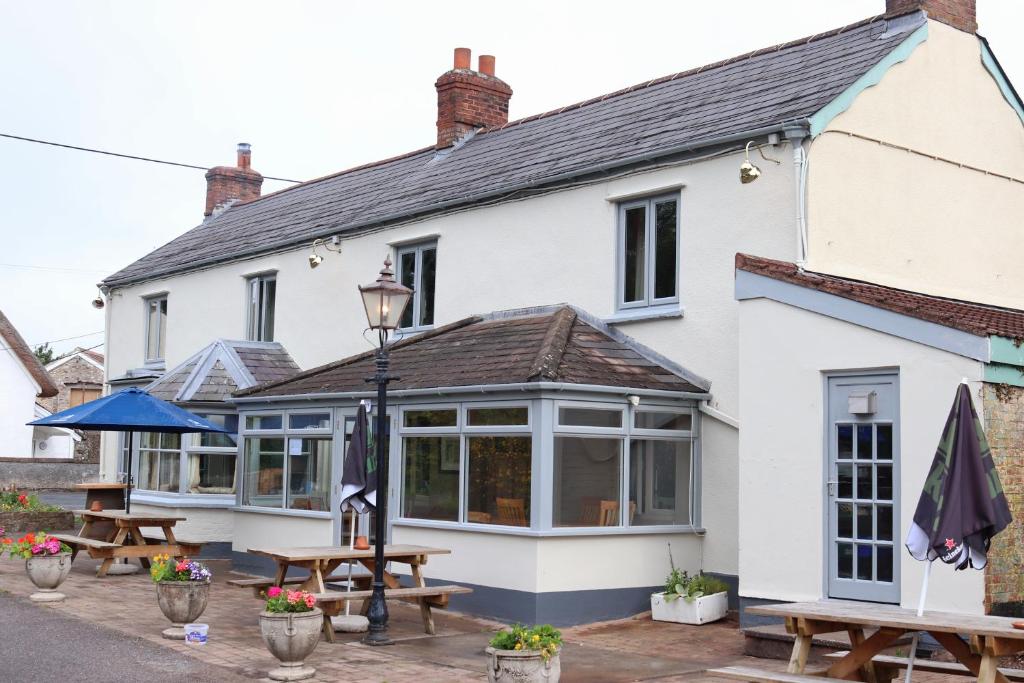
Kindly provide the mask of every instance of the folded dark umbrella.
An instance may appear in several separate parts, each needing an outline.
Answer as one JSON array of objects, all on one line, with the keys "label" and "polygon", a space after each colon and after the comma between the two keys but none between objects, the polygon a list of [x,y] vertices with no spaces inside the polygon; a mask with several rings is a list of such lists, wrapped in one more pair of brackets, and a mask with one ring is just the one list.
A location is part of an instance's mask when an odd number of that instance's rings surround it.
[{"label": "folded dark umbrella", "polygon": [[938,559],[959,569],[970,567],[981,569],[987,564],[987,554],[992,538],[1009,525],[1012,520],[1007,501],[967,385],[962,383],[949,415],[906,540],[907,549],[915,559],[923,561]]},{"label": "folded dark umbrella", "polygon": [[367,412],[364,404],[359,405],[354,428],[344,464],[342,477],[341,506],[342,512],[352,508],[362,513],[376,508],[377,476],[376,460],[370,443]]}]

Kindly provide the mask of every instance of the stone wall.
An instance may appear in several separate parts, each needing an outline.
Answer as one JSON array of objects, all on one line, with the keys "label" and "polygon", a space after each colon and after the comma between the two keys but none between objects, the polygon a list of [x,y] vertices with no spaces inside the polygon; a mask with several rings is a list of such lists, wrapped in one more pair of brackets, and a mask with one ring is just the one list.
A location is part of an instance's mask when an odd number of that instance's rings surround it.
[{"label": "stone wall", "polygon": [[1024,616],[1024,574],[1020,571],[1024,563],[1024,388],[1006,385],[984,384],[982,399],[988,441],[1014,521],[1011,525],[993,540],[985,573],[986,610],[994,614],[1014,616]]},{"label": "stone wall", "polygon": [[75,484],[99,479],[99,467],[97,463],[78,462],[74,460],[66,459],[0,458],[0,488],[13,486],[19,489],[37,490],[46,489],[69,489]]},{"label": "stone wall", "polygon": [[45,512],[41,511],[23,512],[11,512],[0,512],[0,526],[4,529],[7,536],[14,538],[23,533],[43,531],[49,533],[74,530],[74,515],[69,511],[59,511]]}]

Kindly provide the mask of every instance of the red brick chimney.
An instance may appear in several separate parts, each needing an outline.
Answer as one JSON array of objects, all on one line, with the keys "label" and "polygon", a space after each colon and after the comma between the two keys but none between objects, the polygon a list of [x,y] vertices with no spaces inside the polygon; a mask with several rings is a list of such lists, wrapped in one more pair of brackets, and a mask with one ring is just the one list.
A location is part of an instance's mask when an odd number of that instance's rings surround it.
[{"label": "red brick chimney", "polygon": [[239,143],[237,149],[237,167],[220,166],[212,168],[206,173],[207,191],[204,216],[210,216],[227,206],[232,201],[250,201],[260,196],[263,179],[261,174],[251,169],[251,151],[249,143]]},{"label": "red brick chimney", "polygon": [[949,25],[964,32],[976,33],[977,29],[976,8],[976,0],[886,0],[886,16],[892,16],[904,14],[918,10],[924,10],[929,18]]},{"label": "red brick chimney", "polygon": [[468,133],[478,128],[500,126],[508,122],[508,105],[513,91],[506,83],[495,77],[495,57],[490,55],[479,56],[478,72],[470,69],[471,51],[467,48],[456,48],[454,52],[454,68],[439,77],[435,84],[438,96],[437,149],[448,147]]}]

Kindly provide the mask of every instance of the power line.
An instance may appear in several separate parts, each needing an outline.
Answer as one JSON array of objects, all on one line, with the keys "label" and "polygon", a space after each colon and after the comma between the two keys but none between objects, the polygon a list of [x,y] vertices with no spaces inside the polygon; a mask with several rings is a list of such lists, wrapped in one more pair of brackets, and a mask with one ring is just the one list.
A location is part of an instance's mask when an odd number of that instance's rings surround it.
[{"label": "power line", "polygon": [[[83,338],[104,333],[104,329],[96,332],[47,341],[37,343],[27,344],[32,350],[36,347],[59,342]],[[0,347],[0,350],[12,350],[13,347]]]},{"label": "power line", "polygon": [[[206,171],[208,167],[177,162],[168,161],[89,148],[31,138],[4,133],[0,133],[0,137],[63,148],[129,159]],[[262,176],[266,179],[292,183],[301,183],[301,181],[270,176]]]},{"label": "power line", "polygon": [[30,270],[57,270],[61,272],[110,272],[114,268],[109,268],[104,270],[100,270],[96,268],[64,268],[54,265],[30,265],[27,263],[0,263],[0,268],[26,268]]}]

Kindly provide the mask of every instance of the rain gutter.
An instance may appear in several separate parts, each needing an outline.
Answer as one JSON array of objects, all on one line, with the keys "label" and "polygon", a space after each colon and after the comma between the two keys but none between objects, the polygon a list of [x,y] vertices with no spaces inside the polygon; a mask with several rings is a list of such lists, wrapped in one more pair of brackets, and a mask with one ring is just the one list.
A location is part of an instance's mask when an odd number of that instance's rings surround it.
[{"label": "rain gutter", "polygon": [[713,137],[598,164],[580,169],[524,182],[462,198],[439,202],[413,212],[400,212],[362,223],[346,226],[335,225],[310,234],[266,249],[198,262],[138,279],[129,277],[122,280],[103,280],[101,285],[111,288],[142,283],[147,281],[162,279],[175,274],[198,271],[224,263],[289,251],[314,239],[344,233],[357,233],[390,223],[422,217],[512,194],[585,176],[603,173],[623,167],[637,165],[710,147],[736,143],[780,133],[795,126],[811,126],[810,119],[799,118],[737,133]]}]

